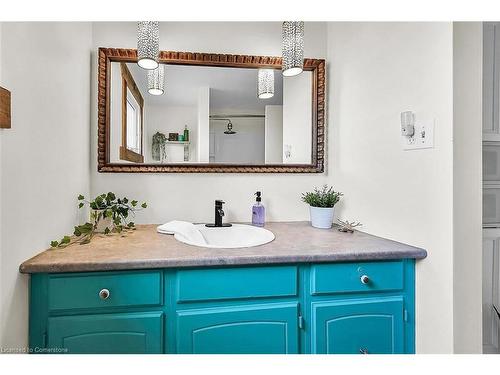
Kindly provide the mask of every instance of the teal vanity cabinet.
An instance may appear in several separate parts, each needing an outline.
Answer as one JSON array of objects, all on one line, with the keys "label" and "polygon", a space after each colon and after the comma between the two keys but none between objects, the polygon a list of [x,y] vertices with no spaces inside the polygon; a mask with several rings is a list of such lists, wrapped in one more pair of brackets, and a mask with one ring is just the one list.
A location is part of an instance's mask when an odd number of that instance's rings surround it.
[{"label": "teal vanity cabinet", "polygon": [[132,271],[111,271],[63,273],[36,273],[31,276],[30,311],[30,347],[36,352],[51,351],[58,349],[72,353],[194,353],[201,354],[230,353],[346,353],[361,354],[414,353],[414,259],[359,262],[313,263],[218,267],[174,268]]}]

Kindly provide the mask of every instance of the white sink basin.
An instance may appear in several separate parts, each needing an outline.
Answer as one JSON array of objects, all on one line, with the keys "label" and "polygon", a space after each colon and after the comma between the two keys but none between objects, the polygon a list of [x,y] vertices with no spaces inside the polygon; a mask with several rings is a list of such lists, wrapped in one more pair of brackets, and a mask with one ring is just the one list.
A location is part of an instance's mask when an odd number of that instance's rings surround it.
[{"label": "white sink basin", "polygon": [[195,226],[201,233],[205,239],[206,243],[196,241],[179,234],[175,234],[174,238],[179,241],[191,245],[212,248],[240,248],[257,246],[265,244],[273,241],[275,237],[272,232],[263,228],[248,225],[238,224],[234,224],[230,227],[207,227],[203,224],[199,224]]}]

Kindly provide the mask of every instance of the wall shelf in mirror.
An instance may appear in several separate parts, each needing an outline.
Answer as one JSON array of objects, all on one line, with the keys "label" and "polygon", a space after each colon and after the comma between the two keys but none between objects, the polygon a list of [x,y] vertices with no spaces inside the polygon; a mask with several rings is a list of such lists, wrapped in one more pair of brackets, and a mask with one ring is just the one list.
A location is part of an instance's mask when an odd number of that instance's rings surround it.
[{"label": "wall shelf in mirror", "polygon": [[[98,87],[98,171],[107,173],[320,173],[324,171],[325,121],[325,59],[304,59],[304,72],[294,77],[283,77],[281,73],[281,57],[161,51],[159,61],[164,67],[165,91],[163,95],[153,96],[147,93],[147,77],[137,64],[137,51],[133,49],[99,48]],[[123,132],[123,111],[118,111],[118,104],[123,102],[122,79],[119,74],[125,64],[144,100],[143,120],[134,137],[142,143],[136,147],[144,157],[142,164],[120,160],[119,150],[128,135]],[[188,152],[182,152],[182,148],[171,147],[168,161],[159,162],[151,158],[151,137],[158,132],[165,134],[181,132],[186,125],[189,130],[189,141],[167,141],[167,145],[182,144]],[[263,68],[274,71],[274,96],[265,99],[259,98],[257,90],[258,71]],[[220,121],[220,117],[228,118],[232,131],[228,132],[228,122]]]},{"label": "wall shelf in mirror", "polygon": [[184,157],[183,161],[185,162],[189,162],[190,156],[189,148],[190,144],[190,141],[166,141],[165,143],[168,145],[183,145],[184,147]]}]

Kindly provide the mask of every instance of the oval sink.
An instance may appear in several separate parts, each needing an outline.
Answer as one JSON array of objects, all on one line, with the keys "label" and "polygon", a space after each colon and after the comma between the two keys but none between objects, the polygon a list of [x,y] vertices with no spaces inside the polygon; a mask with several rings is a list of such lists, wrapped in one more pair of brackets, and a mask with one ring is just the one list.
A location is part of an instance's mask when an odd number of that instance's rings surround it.
[{"label": "oval sink", "polygon": [[194,225],[200,231],[206,242],[207,243],[200,242],[194,239],[190,239],[180,234],[175,234],[174,238],[179,241],[191,245],[212,248],[240,248],[257,246],[265,244],[273,241],[275,237],[273,233],[266,229],[249,225],[239,224],[234,224],[230,227],[223,227],[211,228],[207,227],[203,224]]}]

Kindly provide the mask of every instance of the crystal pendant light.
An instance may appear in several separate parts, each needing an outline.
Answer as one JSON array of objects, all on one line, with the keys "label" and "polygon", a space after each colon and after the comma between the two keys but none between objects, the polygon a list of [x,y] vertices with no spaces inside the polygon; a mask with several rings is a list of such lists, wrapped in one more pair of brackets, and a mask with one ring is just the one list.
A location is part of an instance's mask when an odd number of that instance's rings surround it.
[{"label": "crystal pendant light", "polygon": [[149,94],[154,95],[162,95],[164,92],[164,65],[160,64],[156,69],[148,71],[148,90]]},{"label": "crystal pendant light", "polygon": [[159,47],[159,22],[149,21],[138,22],[137,29],[137,41],[138,61],[138,65],[142,68],[149,70],[155,69],[158,67]]},{"label": "crystal pendant light", "polygon": [[270,98],[274,96],[274,69],[258,69],[258,99],[266,99]]},{"label": "crystal pendant light", "polygon": [[303,71],[304,53],[304,22],[300,21],[287,21],[282,23],[282,72],[283,76],[294,76],[299,74]]}]

